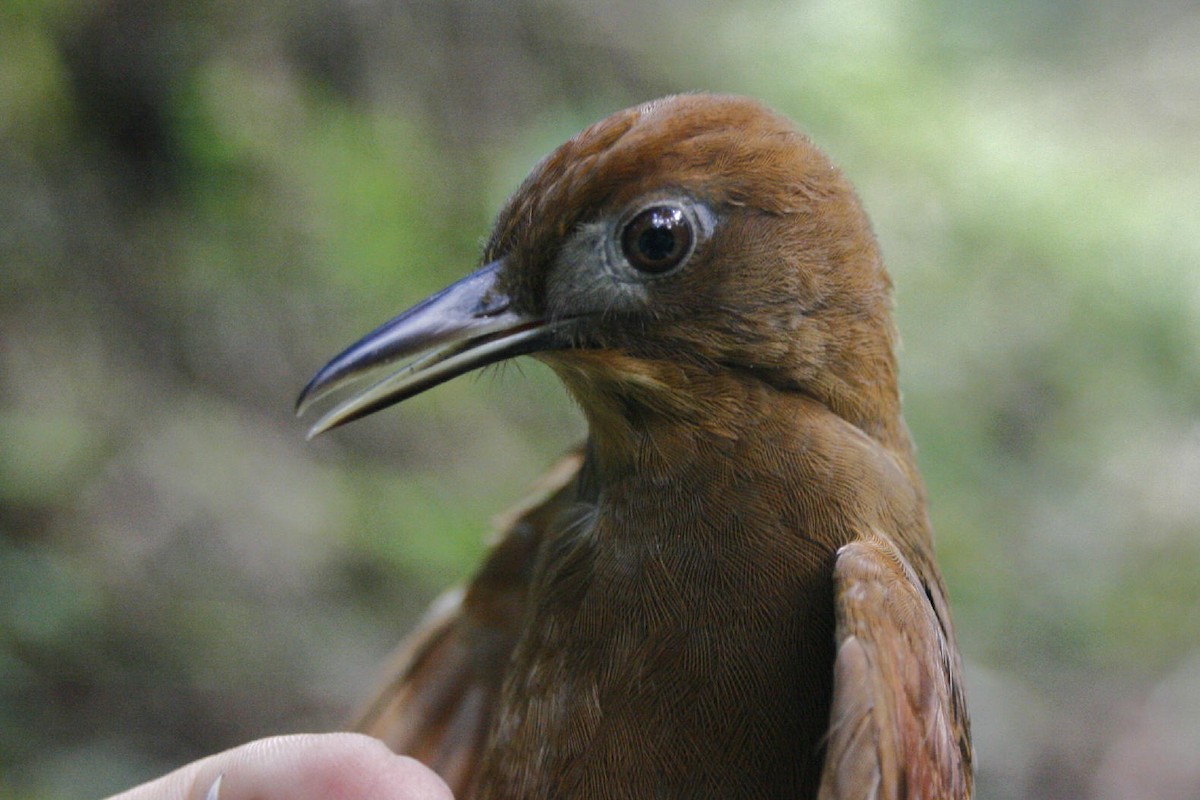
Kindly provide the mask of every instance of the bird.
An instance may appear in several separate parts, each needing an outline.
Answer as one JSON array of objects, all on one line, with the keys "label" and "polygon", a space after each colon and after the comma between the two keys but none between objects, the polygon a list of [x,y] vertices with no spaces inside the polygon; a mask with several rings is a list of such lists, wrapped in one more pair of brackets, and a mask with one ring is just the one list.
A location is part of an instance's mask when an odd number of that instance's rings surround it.
[{"label": "bird", "polygon": [[973,790],[972,744],[959,655],[944,584],[934,556],[926,493],[900,406],[891,280],[864,208],[844,174],[789,119],[751,98],[697,93],[670,96],[620,111],[588,127],[539,162],[500,211],[477,270],[377,328],[320,368],[300,394],[297,413],[334,394],[343,398],[312,425],[311,436],[366,416],[472,370],[526,354],[548,365],[584,414],[588,434],[498,526],[495,543],[475,577],[440,597],[400,649],[389,675],[357,726],[438,771],[458,798],[968,798]]}]

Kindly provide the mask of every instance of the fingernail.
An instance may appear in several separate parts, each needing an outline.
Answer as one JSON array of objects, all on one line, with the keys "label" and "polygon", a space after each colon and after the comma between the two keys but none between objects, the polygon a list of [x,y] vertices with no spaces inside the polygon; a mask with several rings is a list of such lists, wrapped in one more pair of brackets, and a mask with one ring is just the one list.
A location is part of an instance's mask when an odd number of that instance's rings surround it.
[{"label": "fingernail", "polygon": [[217,776],[217,777],[208,790],[205,796],[205,800],[218,800],[221,785],[223,777],[223,772]]}]

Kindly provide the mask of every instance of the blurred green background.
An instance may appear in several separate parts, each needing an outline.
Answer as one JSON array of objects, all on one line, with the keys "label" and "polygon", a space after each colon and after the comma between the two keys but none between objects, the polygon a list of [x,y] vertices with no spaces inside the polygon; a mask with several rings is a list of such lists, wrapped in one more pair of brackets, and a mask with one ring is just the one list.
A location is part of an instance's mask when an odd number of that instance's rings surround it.
[{"label": "blurred green background", "polygon": [[489,521],[583,433],[579,418],[550,374],[532,361],[458,382],[309,444],[290,406],[315,368],[361,333],[474,266],[492,214],[537,158],[585,125],[614,110],[672,91],[706,89],[754,94],[796,118],[860,187],[896,279],[906,408],[930,487],[939,549],[967,662],[982,798],[1200,798],[1200,20],[1194,0],[1066,2],[686,2],[278,0],[250,3],[179,0],[4,0],[0,8],[0,798],[97,798],[201,755],[266,734],[337,727],[367,694],[385,655],[439,589],[467,574],[480,555]]}]

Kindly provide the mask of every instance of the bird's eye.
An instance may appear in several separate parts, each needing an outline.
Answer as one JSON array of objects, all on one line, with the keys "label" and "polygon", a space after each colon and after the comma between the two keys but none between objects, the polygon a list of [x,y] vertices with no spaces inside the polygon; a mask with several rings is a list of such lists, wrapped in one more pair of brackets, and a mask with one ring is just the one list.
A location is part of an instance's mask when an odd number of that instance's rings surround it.
[{"label": "bird's eye", "polygon": [[691,222],[681,208],[663,205],[646,208],[633,217],[626,225],[621,235],[621,244],[623,255],[631,266],[641,272],[653,275],[660,275],[673,269],[683,262],[691,253],[694,240],[694,234]]}]

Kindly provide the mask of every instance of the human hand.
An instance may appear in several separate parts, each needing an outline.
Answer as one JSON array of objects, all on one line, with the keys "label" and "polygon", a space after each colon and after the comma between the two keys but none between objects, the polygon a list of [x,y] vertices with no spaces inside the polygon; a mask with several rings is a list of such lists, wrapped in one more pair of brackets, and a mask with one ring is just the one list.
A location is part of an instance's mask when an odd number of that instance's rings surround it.
[{"label": "human hand", "polygon": [[108,799],[117,800],[313,800],[453,800],[450,791],[436,774],[412,758],[393,754],[381,741],[359,734],[335,733],[331,734],[304,734],[264,738],[194,762],[166,775]]}]

